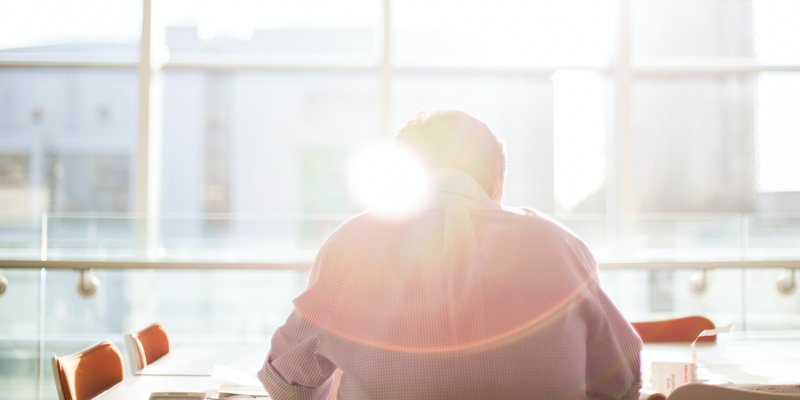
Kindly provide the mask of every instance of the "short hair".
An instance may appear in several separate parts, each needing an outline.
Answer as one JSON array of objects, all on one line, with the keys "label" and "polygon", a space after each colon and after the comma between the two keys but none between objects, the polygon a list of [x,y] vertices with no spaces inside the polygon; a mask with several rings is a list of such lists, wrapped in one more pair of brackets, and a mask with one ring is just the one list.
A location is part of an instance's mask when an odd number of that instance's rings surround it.
[{"label": "short hair", "polygon": [[491,198],[495,198],[499,193],[504,182],[506,158],[504,146],[502,142],[485,123],[462,111],[449,110],[434,112],[430,114],[421,113],[417,118],[411,120],[400,130],[395,139],[396,144],[405,145],[420,153],[430,169],[451,168],[460,170],[468,174],[477,181]]}]

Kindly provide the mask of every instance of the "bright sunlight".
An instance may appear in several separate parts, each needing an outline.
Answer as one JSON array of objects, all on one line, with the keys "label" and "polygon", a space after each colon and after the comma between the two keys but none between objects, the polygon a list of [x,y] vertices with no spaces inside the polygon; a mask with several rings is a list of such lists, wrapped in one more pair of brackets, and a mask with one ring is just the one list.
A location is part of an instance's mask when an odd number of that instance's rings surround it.
[{"label": "bright sunlight", "polygon": [[348,181],[351,192],[360,204],[377,212],[388,218],[400,218],[415,212],[424,207],[429,197],[430,190],[426,169],[417,154],[406,148],[387,144],[363,146],[352,156],[348,166]]}]

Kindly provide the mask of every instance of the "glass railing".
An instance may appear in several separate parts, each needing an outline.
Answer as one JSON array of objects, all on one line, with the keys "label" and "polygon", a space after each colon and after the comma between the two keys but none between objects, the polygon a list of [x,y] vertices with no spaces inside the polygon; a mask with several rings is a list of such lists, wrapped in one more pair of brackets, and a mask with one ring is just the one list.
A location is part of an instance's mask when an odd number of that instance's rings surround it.
[{"label": "glass railing", "polygon": [[[123,215],[79,215],[73,214],[0,221],[0,276],[8,282],[0,300],[0,399],[57,399],[49,357],[70,354],[101,340],[113,340],[125,354],[123,336],[159,320],[169,329],[176,346],[229,342],[262,343],[266,354],[272,332],[283,322],[291,309],[291,299],[304,288],[316,248],[348,215],[274,217],[270,216],[169,217],[157,221],[158,240],[140,236],[145,221]],[[800,293],[788,284],[795,268],[800,268],[800,216],[711,215],[703,216],[660,215],[610,221],[603,216],[556,217],[587,241],[600,263],[602,285],[631,321],[703,313],[719,324],[733,322],[735,331],[800,333]]]},{"label": "glass railing", "polygon": [[123,333],[138,331],[156,320],[168,327],[175,345],[229,342],[233,343],[250,342],[263,344],[266,354],[271,333],[282,323],[291,310],[291,300],[306,284],[306,271],[256,270],[163,270],[153,269],[131,270],[95,270],[91,273],[99,284],[91,297],[84,297],[78,289],[80,273],[72,269],[6,269],[2,271],[10,284],[0,300],[0,382],[0,399],[57,399],[50,362],[52,354],[68,355],[103,340],[110,340],[116,343],[128,363],[123,340]]},{"label": "glass railing", "polygon": [[693,214],[689,215],[673,214],[658,215],[640,215],[633,218],[618,218],[611,221],[604,216],[565,216],[557,219],[572,229],[587,242],[600,263],[635,261],[718,261],[788,259],[800,260],[800,215]]}]

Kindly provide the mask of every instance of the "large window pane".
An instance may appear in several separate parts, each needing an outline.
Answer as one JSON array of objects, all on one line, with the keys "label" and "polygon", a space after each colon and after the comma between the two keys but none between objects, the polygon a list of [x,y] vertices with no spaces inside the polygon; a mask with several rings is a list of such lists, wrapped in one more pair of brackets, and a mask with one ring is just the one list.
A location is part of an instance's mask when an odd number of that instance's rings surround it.
[{"label": "large window pane", "polygon": [[[360,210],[348,191],[344,170],[348,159],[361,146],[384,138],[380,130],[379,81],[377,74],[365,72],[216,72],[175,70],[167,72],[165,82],[165,113],[162,209],[165,219],[163,236],[168,251],[185,251],[193,244],[205,250],[233,248],[243,257],[284,255],[316,248],[343,217]],[[173,217],[186,214],[209,217],[184,220]],[[226,215],[221,220],[213,215]]]},{"label": "large window pane", "polygon": [[31,172],[30,155],[21,148],[17,149],[8,149],[0,153],[0,256],[26,258],[34,258],[40,253],[32,246],[40,241],[39,228],[39,216],[47,208],[45,188],[33,189],[29,185]]},{"label": "large window pane", "polygon": [[[41,220],[44,213],[90,214],[95,213],[125,213],[133,211],[133,163],[135,158],[136,106],[136,73],[130,70],[78,69],[5,69],[0,72],[0,186],[2,209],[0,213],[0,232],[11,239],[2,246],[15,254],[25,248],[38,250],[41,239]],[[52,233],[75,223],[76,219],[66,217],[63,224],[54,224]]]},{"label": "large window pane", "polygon": [[607,123],[606,108],[606,82],[600,73],[576,70],[560,70],[553,74],[554,92],[554,165],[556,210],[560,213],[578,212],[587,213],[605,213],[606,175],[606,127]]},{"label": "large window pane", "polygon": [[316,60],[374,61],[380,52],[382,11],[382,2],[369,0],[275,0],[271,1],[251,0],[222,1],[218,0],[200,2],[181,0],[167,0],[158,2],[158,11],[163,13],[165,26],[166,41],[171,53],[177,55],[198,54],[211,55],[216,54],[256,56],[263,59],[301,61]]},{"label": "large window pane", "polygon": [[496,1],[463,1],[459,0],[437,1],[404,0],[392,2],[392,23],[393,57],[399,64],[462,63],[484,65],[532,65],[566,63],[579,63],[602,64],[610,57],[614,29],[612,24],[615,19],[613,2],[596,0]]},{"label": "large window pane", "polygon": [[762,192],[800,192],[800,160],[796,152],[800,147],[800,115],[796,110],[800,109],[800,73],[789,73],[765,72],[758,75],[756,82],[756,115],[758,190]]},{"label": "large window pane", "polygon": [[0,5],[0,52],[44,53],[82,56],[93,53],[138,55],[138,43],[142,22],[141,16],[142,0],[116,0],[112,2],[97,0],[4,0]]},{"label": "large window pane", "polygon": [[631,142],[633,162],[630,166],[633,179],[631,191],[636,212],[657,213],[703,212],[708,213],[730,212],[743,213],[753,212],[756,198],[754,167],[753,99],[754,83],[751,75],[722,74],[718,76],[675,78],[642,78],[634,83],[632,98],[632,124]]},{"label": "large window pane", "polygon": [[748,57],[753,55],[753,40],[752,9],[750,0],[631,0],[631,29],[632,51],[635,56],[645,56]]},{"label": "large window pane", "polygon": [[759,61],[768,62],[800,62],[800,48],[796,39],[800,36],[800,2],[793,0],[753,0],[753,14],[754,44],[756,55]]}]

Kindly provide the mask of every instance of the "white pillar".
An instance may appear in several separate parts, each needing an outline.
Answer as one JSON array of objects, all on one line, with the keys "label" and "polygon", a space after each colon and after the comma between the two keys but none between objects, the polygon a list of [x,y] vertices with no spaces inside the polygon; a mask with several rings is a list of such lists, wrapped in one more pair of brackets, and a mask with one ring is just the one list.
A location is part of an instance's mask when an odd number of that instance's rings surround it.
[{"label": "white pillar", "polygon": [[159,1],[143,0],[143,18],[138,69],[139,80],[138,95],[139,100],[137,142],[135,170],[135,200],[134,209],[136,217],[135,228],[137,256],[141,258],[160,254],[159,224],[160,220],[160,202],[162,147],[162,129],[163,125],[162,114],[163,85],[161,68],[166,56],[162,25],[159,21],[157,10],[152,6]]}]

